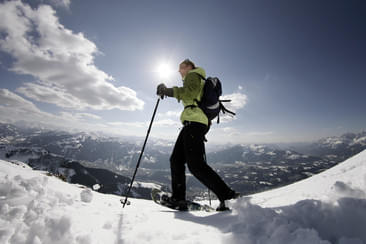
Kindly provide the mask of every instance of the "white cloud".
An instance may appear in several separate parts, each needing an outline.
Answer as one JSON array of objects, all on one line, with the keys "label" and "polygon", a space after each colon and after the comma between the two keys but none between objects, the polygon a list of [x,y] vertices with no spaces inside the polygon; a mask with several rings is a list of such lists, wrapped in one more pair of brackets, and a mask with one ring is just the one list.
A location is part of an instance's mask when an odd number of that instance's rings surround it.
[{"label": "white cloud", "polygon": [[[86,131],[101,132],[109,135],[138,136],[145,136],[150,121],[140,122],[104,122],[101,117],[90,113],[85,113],[67,112],[63,111],[55,114],[44,112],[38,109],[33,103],[14,93],[6,89],[0,88],[0,122],[9,123],[20,123],[29,126],[43,127],[49,129],[59,129],[69,131]],[[159,134],[159,128],[171,130],[175,132],[177,127],[181,125],[179,120],[166,119],[162,120],[155,120],[153,124],[154,132],[155,136]],[[169,137],[166,139],[171,139],[170,137],[176,135],[165,132],[159,135],[162,137]]]},{"label": "white cloud", "polygon": [[60,105],[61,103],[63,108],[76,109],[81,109],[84,107],[80,103],[78,99],[70,94],[69,95],[65,89],[54,86],[50,86],[46,84],[36,83],[26,83],[21,87],[17,88],[16,91],[36,101],[43,102]]},{"label": "white cloud", "polygon": [[274,140],[272,139],[275,132],[271,131],[253,131],[245,132],[240,128],[232,127],[228,126],[224,127],[218,126],[219,127],[213,126],[207,135],[208,141],[220,144],[227,143],[231,143],[235,144],[240,143],[262,143],[266,141],[269,142],[274,142]]},{"label": "white cloud", "polygon": [[166,119],[162,119],[160,120],[156,120],[158,121],[154,122],[154,126],[161,127],[178,127],[182,125],[180,121],[178,120]]},{"label": "white cloud", "polygon": [[[223,102],[223,105],[229,110],[235,112],[237,112],[237,110],[244,108],[247,103],[248,100],[247,95],[238,92],[230,94],[221,96],[220,99],[223,100],[232,100],[229,102]],[[236,120],[236,116],[232,116],[231,114],[227,113],[224,114],[220,113],[220,122],[225,123],[230,122],[234,120]]]},{"label": "white cloud", "polygon": [[[145,128],[147,129],[150,123],[150,120],[149,122],[145,121],[147,122],[108,122],[107,124],[112,126],[123,127],[132,127]],[[156,120],[153,122],[153,126],[156,127],[171,127],[175,126],[176,127],[181,126],[181,124],[178,120],[166,119],[162,119],[160,120]]]},{"label": "white cloud", "polygon": [[132,128],[130,127],[144,128],[148,126],[148,122],[108,122],[107,124],[112,126],[119,127],[128,127]]},{"label": "white cloud", "polygon": [[238,129],[231,127],[220,127],[212,126],[210,130],[206,135],[207,138],[209,142],[211,142],[221,144],[230,142],[233,143],[240,141],[240,139],[238,139],[241,135],[240,131]]},{"label": "white cloud", "polygon": [[239,130],[235,128],[231,127],[224,127],[219,129],[217,129],[226,135],[227,136],[231,137],[235,136],[239,136],[241,134]]},{"label": "white cloud", "polygon": [[88,113],[78,113],[62,112],[58,114],[53,114],[41,111],[31,102],[12,92],[6,89],[0,89],[0,121],[5,122],[13,122],[24,121],[30,124],[42,126],[49,128],[65,129],[83,129],[98,128],[100,127],[86,122],[87,119],[100,119],[100,117],[96,115]]},{"label": "white cloud", "polygon": [[86,113],[76,113],[76,116],[80,118],[81,119],[91,119],[98,120],[103,119],[99,116],[94,114]]},{"label": "white cloud", "polygon": [[[232,115],[228,113],[226,113],[224,114],[220,112],[220,116],[219,121],[221,123],[226,123],[231,122],[235,120],[237,120],[237,119],[236,115]],[[214,120],[211,121],[214,123],[216,123],[217,119],[216,117]]]},{"label": "white cloud", "polygon": [[0,112],[2,121],[9,122],[13,122],[23,120],[23,121],[36,122],[42,123],[42,121],[50,121],[55,120],[57,121],[53,115],[40,111],[32,102],[28,101],[16,94],[6,89],[0,89]]},{"label": "white cloud", "polygon": [[158,113],[158,116],[161,117],[170,117],[179,118],[181,113],[181,111],[168,111],[164,113]]},{"label": "white cloud", "polygon": [[62,7],[69,8],[70,4],[71,4],[71,0],[45,0],[48,2],[52,5],[56,6],[57,7]]},{"label": "white cloud", "polygon": [[[35,9],[19,1],[8,1],[0,4],[0,49],[12,55],[15,61],[11,70],[20,74],[27,74],[39,79],[37,83],[26,83],[17,89],[18,92],[34,100],[55,104],[61,108],[84,109],[88,108],[97,110],[108,109],[134,110],[143,108],[144,102],[137,98],[135,91],[124,86],[116,87],[110,83],[114,78],[96,67],[94,63],[94,57],[98,52],[96,45],[85,37],[82,33],[75,33],[61,25],[51,6],[42,5]],[[63,1],[67,5],[71,1]]]},{"label": "white cloud", "polygon": [[65,112],[61,112],[60,114],[63,118],[73,120],[82,121],[86,121],[91,119],[94,120],[98,120],[102,119],[101,117],[94,114],[86,113],[75,113]]},{"label": "white cloud", "polygon": [[[40,126],[51,129],[57,129],[68,130],[102,132],[115,135],[145,136],[149,125],[150,121],[138,122],[110,122],[106,123],[102,118],[96,115],[89,113],[61,112],[57,114],[53,114],[41,111],[33,103],[14,93],[6,89],[0,89],[0,121],[9,123],[16,122],[25,122],[29,125],[33,125]],[[214,123],[207,136],[209,141],[220,144],[229,142],[233,143],[254,142],[262,142],[270,139],[275,133],[271,131],[259,131],[243,132],[240,128],[218,125]],[[179,132],[178,128],[182,126],[178,119],[171,119],[158,119],[153,122],[152,136],[169,139],[175,138]]]},{"label": "white cloud", "polygon": [[240,84],[238,87],[239,90],[242,90],[243,88]]},{"label": "white cloud", "polygon": [[246,135],[251,136],[266,136],[271,135],[274,133],[271,131],[255,131],[251,132],[245,133]]},{"label": "white cloud", "polygon": [[33,0],[34,3],[39,4],[49,4],[55,7],[59,7],[69,9],[71,2],[71,0]]},{"label": "white cloud", "polygon": [[236,111],[236,110],[244,108],[244,107],[247,103],[248,100],[247,95],[238,92],[230,94],[221,96],[220,100],[224,100],[228,99],[232,101],[230,102],[224,103],[225,107],[226,107],[230,110],[232,110]]},{"label": "white cloud", "polygon": [[[24,99],[18,95],[6,89],[0,89],[0,108],[3,109],[14,109],[14,113],[18,110],[24,111],[26,113],[42,113],[34,104]],[[4,116],[2,113],[2,117]]]}]

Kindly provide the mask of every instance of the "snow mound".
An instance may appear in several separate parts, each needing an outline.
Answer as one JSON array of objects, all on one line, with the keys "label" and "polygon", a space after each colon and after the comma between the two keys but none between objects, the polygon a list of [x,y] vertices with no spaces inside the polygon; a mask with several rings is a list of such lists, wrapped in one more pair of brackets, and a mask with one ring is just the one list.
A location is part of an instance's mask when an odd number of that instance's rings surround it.
[{"label": "snow mound", "polygon": [[[72,243],[75,241],[73,236],[70,231],[71,225],[71,217],[63,214],[47,215],[46,213],[60,206],[69,205],[73,203],[72,199],[63,196],[65,195],[53,193],[48,194],[47,191],[48,178],[46,176],[42,177],[34,177],[29,179],[23,178],[20,174],[13,177],[6,176],[0,180],[0,197],[1,201],[0,208],[0,239],[0,243]],[[43,197],[47,194],[47,198]]]},{"label": "snow mound", "polygon": [[325,203],[318,200],[304,200],[292,205],[276,208],[263,208],[258,205],[251,204],[249,199],[243,198],[236,202],[233,206],[238,216],[233,220],[228,230],[232,233],[228,241],[230,243],[244,243],[248,244],[261,243],[281,244],[284,243],[305,244],[312,243],[327,244],[334,243],[345,244],[356,243],[361,244],[366,242],[366,235],[364,228],[366,225],[366,200],[353,198],[341,198],[335,204]]},{"label": "snow mound", "polygon": [[93,194],[91,190],[90,189],[87,189],[83,190],[80,194],[81,200],[84,202],[89,203],[91,202],[93,198]]}]

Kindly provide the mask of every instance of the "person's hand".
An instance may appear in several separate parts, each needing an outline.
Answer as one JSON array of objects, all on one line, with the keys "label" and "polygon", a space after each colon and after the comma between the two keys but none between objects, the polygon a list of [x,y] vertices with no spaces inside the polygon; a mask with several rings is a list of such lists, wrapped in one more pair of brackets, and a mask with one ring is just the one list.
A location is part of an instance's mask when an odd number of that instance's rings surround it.
[{"label": "person's hand", "polygon": [[165,92],[167,88],[165,84],[163,83],[162,83],[158,85],[157,88],[157,95],[161,97],[161,99],[164,99],[164,95],[166,95]]},{"label": "person's hand", "polygon": [[162,83],[157,86],[157,93],[155,93],[163,99],[165,95],[166,96],[173,97],[173,88],[167,88],[165,84],[163,83]]},{"label": "person's hand", "polygon": [[158,85],[157,88],[157,95],[161,97],[162,98],[164,97],[166,88],[167,88],[165,84],[163,83],[162,83]]}]

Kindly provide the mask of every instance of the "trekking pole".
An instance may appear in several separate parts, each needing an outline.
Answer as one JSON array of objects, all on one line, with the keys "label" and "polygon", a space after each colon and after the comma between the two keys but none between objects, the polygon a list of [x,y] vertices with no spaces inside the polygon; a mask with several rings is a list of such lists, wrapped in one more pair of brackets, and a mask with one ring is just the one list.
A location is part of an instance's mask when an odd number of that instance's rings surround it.
[{"label": "trekking pole", "polygon": [[133,176],[127,192],[125,198],[124,202],[123,203],[123,208],[124,208],[127,202],[128,196],[131,190],[136,174],[141,161],[142,156],[144,151],[147,140],[151,129],[152,125],[157,109],[160,99],[161,98],[158,98],[156,103],[154,111],[150,123],[144,143],[139,157],[138,160]]}]

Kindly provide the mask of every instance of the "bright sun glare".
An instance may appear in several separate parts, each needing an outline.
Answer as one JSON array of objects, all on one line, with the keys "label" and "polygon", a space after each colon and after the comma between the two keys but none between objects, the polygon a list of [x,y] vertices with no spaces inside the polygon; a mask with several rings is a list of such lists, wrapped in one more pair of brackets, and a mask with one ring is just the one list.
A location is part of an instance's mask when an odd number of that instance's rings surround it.
[{"label": "bright sun glare", "polygon": [[173,73],[174,71],[171,65],[172,64],[170,64],[166,62],[163,62],[159,64],[157,68],[157,72],[160,78],[165,79],[170,78],[170,77]]}]

